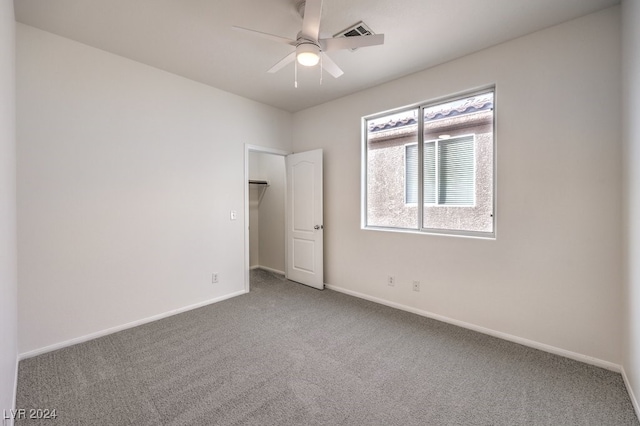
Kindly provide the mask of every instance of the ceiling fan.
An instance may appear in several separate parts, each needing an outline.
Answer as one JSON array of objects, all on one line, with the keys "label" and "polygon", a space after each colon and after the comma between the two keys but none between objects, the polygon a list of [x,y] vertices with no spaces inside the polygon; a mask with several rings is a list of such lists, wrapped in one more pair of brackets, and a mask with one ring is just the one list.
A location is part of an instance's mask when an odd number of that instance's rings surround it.
[{"label": "ceiling fan", "polygon": [[294,46],[295,50],[286,56],[269,69],[268,73],[275,73],[290,63],[295,61],[301,65],[309,67],[315,66],[320,62],[321,68],[325,70],[335,78],[339,77],[344,73],[338,66],[325,52],[379,45],[384,44],[384,34],[365,35],[333,38],[319,38],[319,34],[322,6],[322,0],[307,0],[298,2],[298,10],[303,18],[302,29],[295,40],[275,35],[236,26],[232,28],[277,42]]}]

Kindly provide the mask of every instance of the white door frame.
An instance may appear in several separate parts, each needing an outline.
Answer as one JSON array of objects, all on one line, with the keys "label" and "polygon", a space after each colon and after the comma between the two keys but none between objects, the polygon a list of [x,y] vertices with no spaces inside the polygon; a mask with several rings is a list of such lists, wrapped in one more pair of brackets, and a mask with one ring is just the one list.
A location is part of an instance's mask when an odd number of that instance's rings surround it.
[{"label": "white door frame", "polygon": [[[282,150],[249,144],[245,144],[244,163],[244,234],[245,240],[244,244],[245,250],[244,260],[245,274],[245,283],[244,287],[247,294],[250,290],[250,248],[249,225],[249,190],[248,186],[249,174],[249,153],[252,152],[267,154],[277,155],[285,157],[292,153]],[[287,245],[285,242],[285,272],[287,269],[288,250]],[[285,172],[285,189],[287,177]],[[285,206],[287,195],[285,190]]]}]

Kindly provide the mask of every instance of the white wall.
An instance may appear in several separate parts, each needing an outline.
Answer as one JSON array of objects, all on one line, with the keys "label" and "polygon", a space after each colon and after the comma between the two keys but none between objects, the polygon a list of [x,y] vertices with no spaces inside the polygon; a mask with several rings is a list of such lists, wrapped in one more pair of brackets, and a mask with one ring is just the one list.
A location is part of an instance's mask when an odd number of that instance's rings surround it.
[{"label": "white wall", "polygon": [[280,155],[249,151],[249,179],[265,180],[269,182],[269,187],[250,185],[249,201],[250,205],[250,267],[256,267],[260,266],[275,271],[284,273],[285,265],[285,157]]},{"label": "white wall", "polygon": [[259,250],[260,266],[281,272],[285,271],[285,156],[270,154],[260,154],[260,167],[263,174],[270,184],[265,193],[260,206],[259,219],[260,223],[259,240]]},{"label": "white wall", "polygon": [[14,407],[14,391],[18,350],[17,331],[17,271],[16,220],[16,167],[15,92],[15,25],[13,0],[1,0],[0,5],[0,343],[0,410],[8,410]]},{"label": "white wall", "polygon": [[[251,268],[258,267],[259,265],[259,209],[260,197],[263,187],[256,185],[248,185],[249,195],[248,199],[249,203],[249,244],[250,260],[249,264]],[[261,180],[259,157],[260,154],[250,151],[248,164],[249,170],[249,179]]]},{"label": "white wall", "polygon": [[[291,147],[291,114],[26,26],[18,24],[17,88],[18,140],[18,198],[19,348],[22,353],[206,301],[244,291],[244,143],[250,143],[289,151]],[[220,284],[211,284],[211,272],[219,272]],[[238,211],[237,221],[229,221],[231,209]]]},{"label": "white wall", "polygon": [[[584,356],[593,357],[610,367],[621,362],[621,289],[622,285],[620,95],[620,9],[615,7],[511,41],[443,65],[329,103],[294,114],[294,152],[323,147],[325,156],[325,278],[329,285],[484,328]],[[497,132],[497,240],[487,240],[360,230],[360,120],[362,116],[491,84],[496,83]],[[386,286],[386,275],[396,275],[396,287]],[[421,280],[421,292],[411,290],[411,280]]]},{"label": "white wall", "polygon": [[626,302],[624,320],[626,328],[623,365],[637,413],[640,417],[640,408],[638,397],[640,397],[640,264],[638,260],[640,256],[640,120],[640,52],[640,2],[636,0],[622,0],[623,72],[623,118],[625,171],[625,194],[626,276],[626,284],[624,298]]}]

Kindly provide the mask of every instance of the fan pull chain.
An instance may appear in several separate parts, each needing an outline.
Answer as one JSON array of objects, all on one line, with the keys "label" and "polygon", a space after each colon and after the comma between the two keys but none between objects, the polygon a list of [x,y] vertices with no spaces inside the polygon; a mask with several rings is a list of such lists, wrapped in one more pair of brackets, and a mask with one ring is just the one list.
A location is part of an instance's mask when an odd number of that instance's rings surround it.
[{"label": "fan pull chain", "polygon": [[297,73],[297,60],[295,60],[294,63],[294,88],[298,88]]},{"label": "fan pull chain", "polygon": [[322,85],[323,77],[323,55],[324,54],[320,53],[320,73],[320,85]]}]

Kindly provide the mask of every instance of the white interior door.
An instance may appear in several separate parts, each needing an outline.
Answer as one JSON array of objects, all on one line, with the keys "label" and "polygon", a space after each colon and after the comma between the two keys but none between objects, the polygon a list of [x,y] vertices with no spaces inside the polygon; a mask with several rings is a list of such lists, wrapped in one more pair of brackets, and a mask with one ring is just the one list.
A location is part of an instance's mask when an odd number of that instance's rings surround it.
[{"label": "white interior door", "polygon": [[293,154],[286,156],[287,181],[286,235],[287,245],[287,278],[294,281],[320,289],[324,289],[323,270],[323,177],[322,149]]}]

